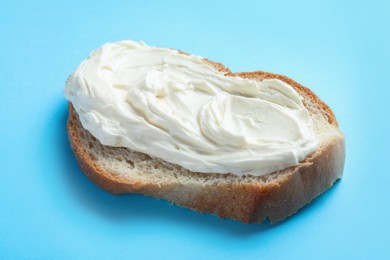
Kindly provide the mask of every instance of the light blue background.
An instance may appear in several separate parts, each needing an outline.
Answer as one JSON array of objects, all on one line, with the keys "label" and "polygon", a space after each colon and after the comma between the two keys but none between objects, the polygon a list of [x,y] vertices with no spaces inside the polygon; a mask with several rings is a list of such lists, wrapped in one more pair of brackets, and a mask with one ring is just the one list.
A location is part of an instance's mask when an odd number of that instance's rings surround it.
[{"label": "light blue background", "polygon": [[[390,6],[388,1],[216,1],[199,1],[188,3],[181,1],[35,1],[28,2],[2,0],[0,4],[0,259],[31,258],[61,259],[78,258],[138,258],[153,257],[162,259],[175,258],[237,258],[380,259],[390,258],[390,201],[389,142]],[[344,178],[325,194],[291,218],[279,224],[246,225],[230,220],[222,220],[210,215],[198,213],[139,195],[115,196],[106,193],[93,185],[81,172],[69,147],[65,130],[67,102],[63,97],[65,79],[91,51],[106,42],[124,39],[141,40],[151,45],[176,48],[221,62],[234,71],[262,70],[284,74],[311,88],[332,107],[347,138],[347,154]]]}]

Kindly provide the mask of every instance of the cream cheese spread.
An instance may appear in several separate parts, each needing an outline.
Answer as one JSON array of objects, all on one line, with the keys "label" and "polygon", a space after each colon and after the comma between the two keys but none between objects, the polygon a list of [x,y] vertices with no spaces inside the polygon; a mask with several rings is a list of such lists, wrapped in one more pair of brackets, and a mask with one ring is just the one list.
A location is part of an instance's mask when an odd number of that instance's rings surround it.
[{"label": "cream cheese spread", "polygon": [[314,131],[312,118],[302,102],[302,97],[289,85],[277,79],[255,80],[226,75],[204,61],[202,57],[182,54],[172,49],[152,47],[134,41],[123,41],[115,43],[108,43],[93,52],[79,66],[68,79],[65,90],[65,97],[73,104],[83,126],[104,145],[127,148],[150,155],[181,166],[195,172],[244,175],[248,174],[258,176],[267,174],[297,164],[318,147],[318,141]]}]

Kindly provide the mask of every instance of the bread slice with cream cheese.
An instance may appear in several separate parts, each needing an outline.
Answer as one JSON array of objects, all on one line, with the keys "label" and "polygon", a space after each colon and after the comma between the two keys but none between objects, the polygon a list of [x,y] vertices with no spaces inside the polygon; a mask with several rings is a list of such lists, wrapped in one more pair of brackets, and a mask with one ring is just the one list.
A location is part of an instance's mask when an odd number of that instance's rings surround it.
[{"label": "bread slice with cream cheese", "polygon": [[252,79],[260,81],[267,79],[278,79],[292,86],[303,98],[303,103],[309,112],[314,124],[314,131],[320,143],[316,151],[309,155],[297,165],[262,176],[207,173],[193,172],[183,167],[146,154],[122,147],[115,147],[103,145],[88,131],[83,127],[76,111],[70,101],[67,128],[71,147],[82,170],[95,184],[113,194],[138,193],[159,199],[163,199],[178,205],[198,211],[211,213],[223,218],[231,218],[247,223],[258,223],[267,218],[274,223],[292,215],[330,187],[343,173],[345,154],[345,145],[344,136],[339,129],[336,119],[331,109],[310,90],[300,84],[285,76],[260,71],[256,72],[233,73],[222,65],[205,59],[205,63],[211,64],[220,71],[230,76]]}]

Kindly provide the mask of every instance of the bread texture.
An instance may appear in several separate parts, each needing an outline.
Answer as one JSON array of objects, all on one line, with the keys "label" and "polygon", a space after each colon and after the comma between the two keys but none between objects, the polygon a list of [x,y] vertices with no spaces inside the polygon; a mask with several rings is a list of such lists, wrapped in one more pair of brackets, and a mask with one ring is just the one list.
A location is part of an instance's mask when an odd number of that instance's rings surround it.
[{"label": "bread texture", "polygon": [[273,223],[292,215],[330,187],[343,173],[345,154],[345,145],[344,136],[338,128],[338,124],[332,110],[309,89],[285,76],[259,71],[255,72],[233,73],[221,64],[205,60],[227,75],[260,80],[271,78],[275,78],[283,81],[290,85],[303,97],[305,106],[309,111],[314,122],[316,135],[320,138],[319,148],[295,166],[263,176],[238,176],[231,174],[199,173],[190,171],[182,167],[151,156],[122,147],[116,147],[104,146],[86,130],[81,125],[78,116],[70,102],[68,107],[69,113],[67,128],[71,147],[82,170],[96,185],[113,194],[138,193],[159,199],[163,199],[178,205],[198,211],[211,213],[223,218],[231,218],[247,223],[259,223],[267,218]]}]

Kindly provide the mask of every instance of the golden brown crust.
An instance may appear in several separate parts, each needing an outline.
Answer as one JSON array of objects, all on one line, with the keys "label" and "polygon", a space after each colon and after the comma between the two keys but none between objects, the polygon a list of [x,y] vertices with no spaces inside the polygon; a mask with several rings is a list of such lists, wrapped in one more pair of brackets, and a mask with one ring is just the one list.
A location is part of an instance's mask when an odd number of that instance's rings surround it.
[{"label": "golden brown crust", "polygon": [[[341,133],[332,137],[328,142],[322,144],[320,148],[297,166],[281,171],[276,179],[266,182],[262,178],[250,177],[253,181],[247,182],[225,181],[209,185],[195,182],[191,185],[185,185],[179,181],[163,184],[145,180],[140,181],[135,178],[114,176],[95,161],[82,145],[80,133],[76,127],[79,123],[77,114],[70,103],[69,105],[69,116],[67,126],[70,144],[82,170],[95,184],[108,191],[115,194],[130,193],[138,193],[157,198],[164,199],[179,205],[203,212],[209,212],[223,218],[232,218],[247,223],[257,223],[267,218],[274,222],[279,221],[293,214],[331,186],[336,180],[342,176],[344,166],[345,148],[344,137]],[[311,91],[298,83],[284,76],[265,72],[232,73],[221,64],[205,61],[212,64],[229,75],[256,79],[277,78],[293,86],[301,95],[315,103],[326,115],[330,124],[337,128],[337,122],[332,110]],[[196,178],[207,178],[206,174]],[[220,174],[221,179],[226,178]]]}]

